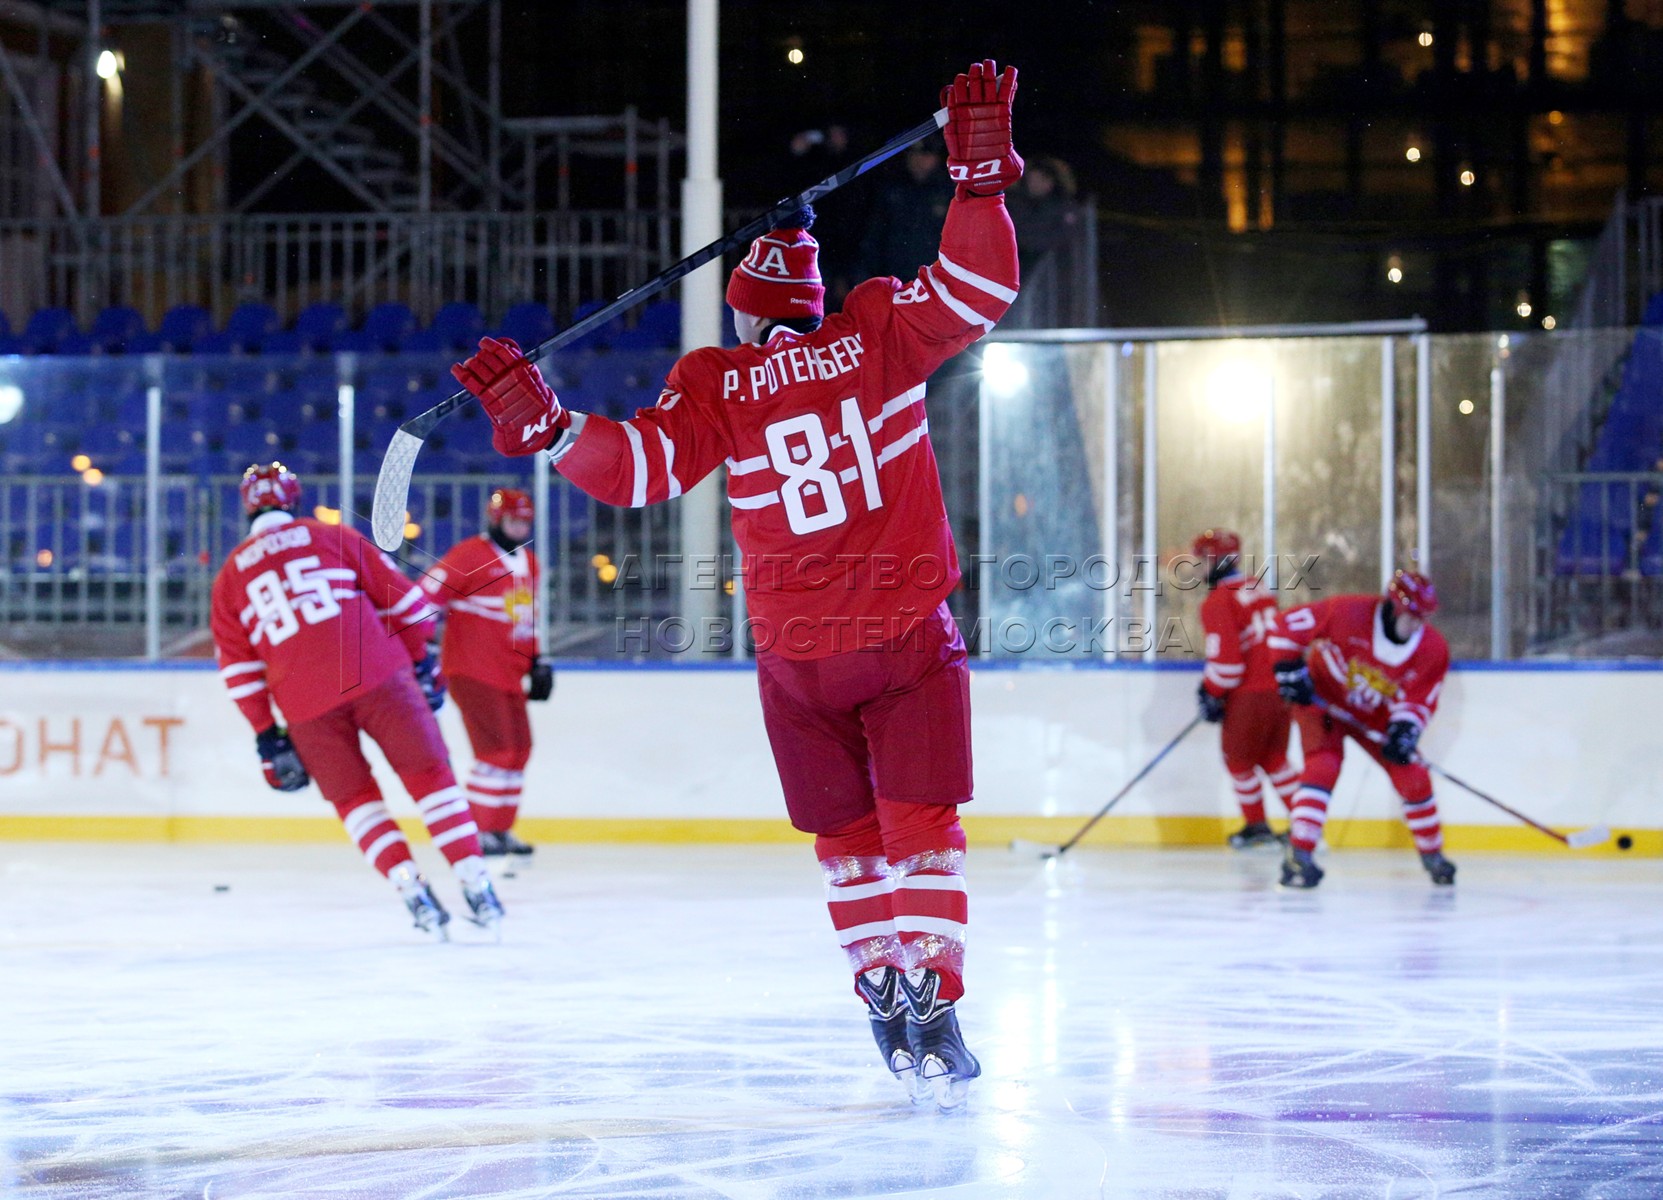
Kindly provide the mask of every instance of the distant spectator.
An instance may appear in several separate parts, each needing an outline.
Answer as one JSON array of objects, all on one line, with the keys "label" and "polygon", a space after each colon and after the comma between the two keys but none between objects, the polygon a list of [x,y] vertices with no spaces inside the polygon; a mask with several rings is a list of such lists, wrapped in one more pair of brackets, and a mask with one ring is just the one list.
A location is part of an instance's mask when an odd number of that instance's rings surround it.
[{"label": "distant spectator", "polygon": [[1007,206],[1016,227],[1020,252],[1025,264],[1041,256],[1060,250],[1065,252],[1075,245],[1080,223],[1080,214],[1074,201],[1076,186],[1072,170],[1065,162],[1052,156],[1030,160],[1020,185],[1007,195]]},{"label": "distant spectator", "polygon": [[[792,136],[789,146],[793,160],[792,175],[795,187],[805,187],[823,180],[854,161],[848,129],[842,124],[830,123],[818,128],[805,129]],[[867,189],[850,187],[842,189],[816,206],[818,231],[829,241],[851,245],[858,244],[861,230],[865,228]],[[866,276],[858,273],[859,263],[850,261],[828,273],[823,280],[828,302],[838,307],[851,288]]]},{"label": "distant spectator", "polygon": [[939,140],[932,138],[914,145],[905,155],[905,173],[891,176],[874,197],[868,213],[866,232],[861,244],[859,278],[874,275],[910,278],[918,262],[928,261],[939,243],[940,231],[955,189],[943,168],[944,154]]},{"label": "distant spectator", "polygon": [[1074,276],[1075,258],[1086,250],[1081,244],[1083,222],[1079,205],[1074,200],[1076,187],[1071,167],[1056,157],[1039,157],[1029,162],[1022,182],[1007,194],[1007,206],[1016,229],[1024,279],[1024,292],[1007,316],[1007,328],[1038,328],[1067,324],[1073,298],[1063,293]]}]

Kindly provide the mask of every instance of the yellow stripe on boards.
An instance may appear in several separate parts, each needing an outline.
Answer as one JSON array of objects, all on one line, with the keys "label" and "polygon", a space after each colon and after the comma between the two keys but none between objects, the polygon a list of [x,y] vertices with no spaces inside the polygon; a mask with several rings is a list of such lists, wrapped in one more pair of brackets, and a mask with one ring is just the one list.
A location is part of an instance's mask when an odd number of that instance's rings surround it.
[{"label": "yellow stripe on boards", "polygon": [[[277,844],[338,843],[348,840],[340,822],[332,816],[305,817],[0,815],[0,840],[153,843],[232,843]],[[530,843],[699,844],[808,844],[812,837],[795,830],[783,819],[599,819],[526,817],[516,824],[516,831]],[[1610,857],[1663,857],[1663,829],[1618,829],[1606,845],[1575,852],[1527,826],[1510,825],[1446,825],[1445,838],[1449,853],[1571,854]],[[1079,847],[1223,848],[1226,834],[1240,825],[1239,818],[1188,816],[1110,816],[1099,822]],[[1017,839],[1059,845],[1079,831],[1085,817],[977,817],[966,814],[962,821],[971,845],[986,848],[1002,847]],[[1400,821],[1383,819],[1336,819],[1327,824],[1324,837],[1330,849],[1412,849],[1409,833]],[[416,818],[405,816],[398,823],[412,842],[425,843],[429,836]],[[1624,852],[1614,844],[1617,833],[1631,837],[1633,846]]]}]

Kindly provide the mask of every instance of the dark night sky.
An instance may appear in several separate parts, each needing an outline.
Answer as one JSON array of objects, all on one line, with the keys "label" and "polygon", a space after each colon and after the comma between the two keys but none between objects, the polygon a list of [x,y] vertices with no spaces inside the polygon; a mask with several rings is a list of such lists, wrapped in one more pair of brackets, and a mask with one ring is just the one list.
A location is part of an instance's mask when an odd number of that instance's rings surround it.
[{"label": "dark night sky", "polygon": [[[1109,5],[1082,3],[1009,4],[832,2],[791,5],[725,0],[721,5],[720,162],[730,204],[761,205],[814,180],[794,176],[786,143],[793,132],[835,121],[849,126],[856,155],[880,144],[936,107],[939,88],[976,58],[990,57],[1019,66],[1018,147],[1029,154],[1043,149],[1076,160],[1090,157],[1093,122],[1080,117],[1094,106],[1101,110],[1104,67],[1116,54]],[[680,129],[685,117],[685,3],[650,0],[640,3],[521,4],[505,9],[505,43],[515,47],[505,67],[505,94],[511,115],[615,113],[632,103],[647,117],[667,116]],[[800,38],[806,61],[798,68],[785,60],[791,38]]]}]

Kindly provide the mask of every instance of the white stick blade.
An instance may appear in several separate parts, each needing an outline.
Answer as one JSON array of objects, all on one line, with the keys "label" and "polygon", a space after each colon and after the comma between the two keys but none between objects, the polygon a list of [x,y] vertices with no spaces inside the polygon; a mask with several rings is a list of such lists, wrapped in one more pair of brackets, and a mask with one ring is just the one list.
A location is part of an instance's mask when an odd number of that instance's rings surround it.
[{"label": "white stick blade", "polygon": [[1597,826],[1586,829],[1575,831],[1567,835],[1567,845],[1573,849],[1584,849],[1604,844],[1610,840],[1611,832],[1609,828],[1604,826]]},{"label": "white stick blade", "polygon": [[401,429],[396,431],[383,459],[373,499],[371,527],[374,540],[383,551],[393,552],[403,545],[410,484],[416,459],[425,442]]}]

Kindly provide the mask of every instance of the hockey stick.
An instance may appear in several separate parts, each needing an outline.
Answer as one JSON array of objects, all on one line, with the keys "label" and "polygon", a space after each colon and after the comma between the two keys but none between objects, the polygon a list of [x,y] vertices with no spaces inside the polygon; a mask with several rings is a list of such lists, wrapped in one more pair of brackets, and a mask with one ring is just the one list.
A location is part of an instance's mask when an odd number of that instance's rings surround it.
[{"label": "hockey stick", "polygon": [[[1508,814],[1524,824],[1574,849],[1583,849],[1603,844],[1611,839],[1611,830],[1605,826],[1595,826],[1566,834],[1540,823],[1451,773],[1417,752],[1416,759],[1433,773]],[[1348,725],[1356,734],[1379,746],[1385,743],[1384,734],[1365,726],[1348,712],[1336,708],[1320,698],[1315,698],[1313,702],[1318,709]]]},{"label": "hockey stick", "polygon": [[1199,713],[1177,734],[1078,831],[1066,842],[1059,846],[1032,842],[1021,839],[1012,840],[1011,847],[1013,851],[1038,854],[1041,858],[1050,859],[1059,857],[1080,842],[1099,821],[1105,816],[1188,735],[1202,722],[1203,717]]},{"label": "hockey stick", "polygon": [[[948,111],[943,107],[926,121],[902,133],[878,149],[805,190],[782,200],[741,228],[682,259],[647,282],[628,291],[579,322],[525,352],[527,360],[537,360],[577,340],[637,304],[669,288],[696,269],[734,249],[741,248],[801,208],[842,187],[946,125]],[[476,398],[462,389],[432,408],[403,423],[395,433],[383,459],[375,489],[371,522],[374,541],[385,551],[395,550],[402,544],[409,490],[415,463],[425,441],[441,421]]]}]

